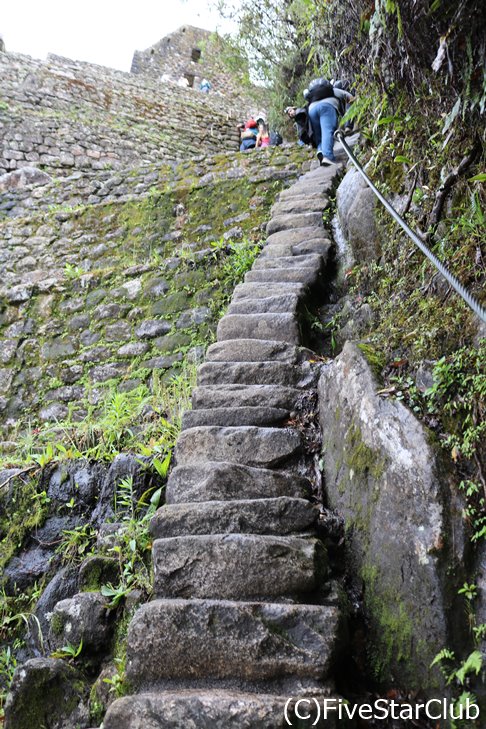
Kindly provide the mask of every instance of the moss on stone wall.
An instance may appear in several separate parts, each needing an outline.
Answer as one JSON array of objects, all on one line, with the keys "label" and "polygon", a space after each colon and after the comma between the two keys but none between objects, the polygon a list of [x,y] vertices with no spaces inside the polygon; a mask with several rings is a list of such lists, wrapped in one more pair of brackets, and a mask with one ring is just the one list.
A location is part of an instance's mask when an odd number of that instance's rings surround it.
[{"label": "moss on stone wall", "polygon": [[[0,313],[0,337],[5,343],[0,379],[4,421],[16,421],[13,431],[11,425],[3,428],[3,440],[15,441],[29,427],[57,423],[62,443],[62,431],[82,421],[91,422],[113,406],[114,393],[125,393],[126,407],[143,408],[146,398],[154,394],[154,372],[160,383],[183,371],[185,360],[201,357],[206,346],[213,340],[216,325],[236,283],[242,277],[264,236],[264,227],[270,207],[286,179],[291,178],[307,156],[304,151],[275,149],[261,154],[228,156],[223,154],[172,169],[163,168],[145,195],[118,202],[80,206],[74,211],[53,211],[25,222],[3,224],[15,234],[24,229],[23,249],[30,245],[39,265],[49,266],[45,281],[7,289]],[[14,274],[21,281],[25,273]],[[130,184],[137,185],[138,176]]]}]

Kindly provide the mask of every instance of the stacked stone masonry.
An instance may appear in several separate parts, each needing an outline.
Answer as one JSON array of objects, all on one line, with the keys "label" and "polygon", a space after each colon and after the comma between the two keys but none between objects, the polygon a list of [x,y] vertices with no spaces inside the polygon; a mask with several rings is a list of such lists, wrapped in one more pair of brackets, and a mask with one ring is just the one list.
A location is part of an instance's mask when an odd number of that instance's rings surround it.
[{"label": "stacked stone masonry", "polygon": [[[12,191],[17,206],[8,212],[19,213],[0,222],[4,245],[0,250],[0,269],[3,284],[0,290],[0,407],[3,420],[19,419],[22,415],[48,422],[65,418],[69,412],[82,419],[88,407],[97,405],[110,383],[127,390],[149,381],[152,371],[168,374],[178,369],[196,334],[216,330],[215,300],[224,294],[218,275],[227,255],[220,246],[218,254],[213,247],[218,240],[237,243],[247,237],[257,242],[263,237],[262,223],[277,191],[294,180],[309,154],[288,146],[251,154],[231,153],[200,155],[178,165],[151,166],[111,175],[103,182],[92,177]],[[219,205],[208,225],[202,217],[202,201],[213,200]],[[30,196],[31,204],[49,209],[27,217],[24,194]],[[41,205],[35,194],[38,190],[43,194]]]},{"label": "stacked stone masonry", "polygon": [[59,176],[68,176],[77,171],[111,170],[138,164],[179,159],[201,152],[238,149],[237,123],[259,106],[258,90],[246,94],[216,93],[204,94],[193,88],[184,88],[148,75],[136,75],[51,55],[44,61],[13,53],[1,53],[0,58],[0,173],[33,166]]},{"label": "stacked stone masonry", "polygon": [[[219,324],[217,342],[209,348],[193,396],[193,411],[186,414],[176,450],[176,466],[169,478],[165,503],[152,520],[155,599],[137,609],[128,633],[127,674],[134,695],[113,702],[104,720],[104,729],[133,729],[150,724],[151,729],[183,728],[193,723],[200,729],[255,727],[273,729],[286,727],[285,708],[288,698],[333,696],[332,672],[339,646],[339,612],[337,594],[328,573],[325,548],[317,529],[319,509],[308,500],[312,459],[298,423],[304,397],[315,390],[319,369],[301,343],[301,307],[317,289],[321,292],[331,246],[321,220],[335,172],[320,168],[306,174],[282,195],[267,229],[267,243],[253,268],[235,292],[230,308]],[[281,205],[297,206],[299,213],[281,218]],[[329,720],[315,724],[316,716],[303,725],[334,726]]]},{"label": "stacked stone masonry", "polygon": [[[186,25],[166,36],[158,42],[144,51],[135,51],[130,72],[178,83],[185,79],[189,87],[198,89],[201,81],[206,78],[211,84],[211,92],[226,96],[240,97],[245,85],[245,80],[248,75],[247,63],[215,34],[201,29]],[[232,67],[238,66],[238,70],[230,73],[228,61],[232,61]]]}]

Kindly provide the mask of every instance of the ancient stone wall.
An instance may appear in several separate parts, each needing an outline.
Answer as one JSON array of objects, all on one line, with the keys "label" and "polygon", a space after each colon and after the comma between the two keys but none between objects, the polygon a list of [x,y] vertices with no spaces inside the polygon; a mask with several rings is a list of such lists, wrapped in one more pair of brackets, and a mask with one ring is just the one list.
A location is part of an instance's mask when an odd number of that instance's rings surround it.
[{"label": "ancient stone wall", "polygon": [[125,73],[86,63],[75,62],[55,56],[42,61],[18,54],[0,54],[0,173],[28,166],[39,167],[57,176],[66,176],[78,171],[114,169],[137,164],[180,159],[199,151],[236,150],[238,146],[237,122],[254,110],[254,103],[238,95],[226,97],[182,88],[144,76]]},{"label": "ancient stone wall", "polygon": [[6,245],[0,252],[3,287],[0,292],[0,406],[5,422],[26,418],[45,421],[84,417],[88,407],[97,405],[112,387],[128,390],[150,382],[153,371],[165,376],[175,371],[190,350],[198,357],[197,343],[209,341],[229,286],[236,283],[227,272],[236,248],[245,238],[256,243],[262,238],[265,215],[281,186],[296,177],[309,152],[290,147],[196,159],[167,171],[153,167],[105,182],[106,196],[87,194],[89,204],[72,208],[55,205],[72,194],[67,187],[47,186],[42,201],[55,207],[48,213],[3,221],[0,230]]},{"label": "ancient stone wall", "polygon": [[[143,51],[135,51],[130,72],[137,74],[143,74],[158,79],[163,78],[176,83],[185,79],[190,87],[198,89],[203,77],[211,82],[211,94],[218,93],[224,96],[240,96],[244,88],[244,79],[248,72],[247,65],[243,58],[235,58],[235,53],[227,43],[213,33],[187,25],[166,36],[154,45]],[[230,72],[228,61],[233,65]]]}]

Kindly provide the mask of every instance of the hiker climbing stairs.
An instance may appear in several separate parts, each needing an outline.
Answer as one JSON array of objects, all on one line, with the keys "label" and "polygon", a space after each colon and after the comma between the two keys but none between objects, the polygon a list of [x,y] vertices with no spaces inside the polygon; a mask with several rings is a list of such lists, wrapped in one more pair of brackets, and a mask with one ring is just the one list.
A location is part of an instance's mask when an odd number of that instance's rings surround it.
[{"label": "hiker climbing stairs", "polygon": [[185,413],[175,455],[176,464],[167,483],[166,502],[152,520],[154,580],[154,599],[137,610],[129,628],[126,671],[133,695],[114,701],[105,718],[103,729],[154,729],[193,727],[200,729],[274,729],[287,726],[284,710],[289,698],[332,696],[333,690],[332,670],[339,647],[339,611],[336,592],[328,576],[326,552],[318,527],[319,507],[311,500],[313,457],[307,450],[300,416],[315,388],[318,373],[309,350],[301,348],[304,307],[315,291],[322,290],[331,245],[321,219],[337,168],[318,168],[303,175],[296,184],[282,192],[272,211],[266,245],[244,282],[236,287],[230,307],[218,326],[217,342],[209,348],[193,394],[193,410]]}]

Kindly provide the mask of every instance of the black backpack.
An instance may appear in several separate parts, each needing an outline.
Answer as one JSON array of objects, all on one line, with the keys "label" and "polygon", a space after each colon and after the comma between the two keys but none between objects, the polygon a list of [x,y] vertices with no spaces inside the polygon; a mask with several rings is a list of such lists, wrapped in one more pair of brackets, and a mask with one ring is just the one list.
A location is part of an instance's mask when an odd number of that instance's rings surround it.
[{"label": "black backpack", "polygon": [[308,89],[307,103],[309,104],[326,98],[333,97],[334,93],[332,84],[326,78],[318,78],[310,82]]},{"label": "black backpack", "polygon": [[270,131],[270,145],[273,146],[278,146],[282,144],[283,143],[283,139],[279,132],[275,131]]}]

